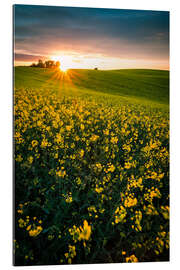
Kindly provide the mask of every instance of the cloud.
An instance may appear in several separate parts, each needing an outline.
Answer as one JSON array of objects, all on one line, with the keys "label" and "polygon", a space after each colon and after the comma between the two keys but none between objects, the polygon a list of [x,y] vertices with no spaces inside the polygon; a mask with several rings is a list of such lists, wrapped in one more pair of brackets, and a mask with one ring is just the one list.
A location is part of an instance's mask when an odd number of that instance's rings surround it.
[{"label": "cloud", "polygon": [[55,51],[62,51],[86,54],[101,54],[105,56],[112,57],[150,59],[169,59],[169,13],[164,11],[121,10],[115,9],[79,8],[38,6],[20,5],[15,5],[15,51],[22,54],[41,54],[46,55],[51,54]]},{"label": "cloud", "polygon": [[35,62],[39,60],[39,59],[44,60],[47,58],[45,56],[35,55],[21,54],[15,53],[14,56],[14,60],[17,61],[32,62],[30,61]]}]

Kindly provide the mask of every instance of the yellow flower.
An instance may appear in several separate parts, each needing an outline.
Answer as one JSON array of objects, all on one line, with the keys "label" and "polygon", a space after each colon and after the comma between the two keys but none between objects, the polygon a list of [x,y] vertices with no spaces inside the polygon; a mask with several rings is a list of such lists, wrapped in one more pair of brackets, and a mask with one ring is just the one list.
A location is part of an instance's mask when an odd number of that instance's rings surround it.
[{"label": "yellow flower", "polygon": [[48,146],[48,141],[45,139],[43,139],[41,143],[41,148],[46,148],[44,147]]},{"label": "yellow flower", "polygon": [[74,200],[72,200],[72,196],[68,196],[66,199],[67,204],[68,203],[70,203]]},{"label": "yellow flower", "polygon": [[18,221],[20,229],[21,227],[22,229],[25,225],[26,227],[26,223],[21,217]]},{"label": "yellow flower", "polygon": [[138,211],[135,211],[135,216],[131,218],[131,219],[135,221],[135,225],[131,225],[133,226],[131,227],[137,231],[142,231],[142,227],[140,223],[141,223],[142,217],[142,213],[139,209]]},{"label": "yellow flower", "polygon": [[23,159],[21,155],[17,155],[16,161],[19,162],[21,162]]},{"label": "yellow flower", "polygon": [[37,140],[33,140],[32,143],[32,147],[34,147],[38,145],[38,141]]},{"label": "yellow flower", "polygon": [[29,225],[26,229],[28,232],[31,228],[31,225]]},{"label": "yellow flower", "polygon": [[73,246],[69,245],[69,253],[65,253],[64,255],[66,258],[67,260],[68,258],[68,264],[71,264],[72,263],[72,259],[76,256],[76,253],[75,246]]},{"label": "yellow flower", "polygon": [[126,169],[130,169],[131,167],[131,163],[129,162],[125,162],[124,168]]},{"label": "yellow flower", "polygon": [[134,255],[129,256],[131,257],[126,257],[126,262],[131,262],[129,263],[134,262],[138,262],[138,260],[136,256]]},{"label": "yellow flower", "polygon": [[29,231],[29,236],[34,237],[35,237],[40,234],[43,229],[41,226],[37,226],[37,227],[30,230]]},{"label": "yellow flower", "polygon": [[115,170],[115,166],[113,164],[109,163],[107,164],[108,166],[107,170],[106,168],[105,171],[106,173],[110,172],[114,172]]},{"label": "yellow flower", "polygon": [[84,228],[80,227],[80,238],[79,236],[80,240],[89,240],[91,233],[91,227],[86,220],[84,220],[83,227]]},{"label": "yellow flower", "polygon": [[124,220],[127,214],[126,209],[122,206],[118,207],[117,208],[115,211],[115,222],[116,224],[120,222],[124,222]]},{"label": "yellow flower", "polygon": [[59,143],[63,142],[63,137],[62,139],[61,134],[57,134],[55,139],[53,140],[56,142],[59,144]]},{"label": "yellow flower", "polygon": [[71,258],[75,257],[76,255],[76,251],[75,246],[73,246],[69,245],[69,252],[71,256]]},{"label": "yellow flower", "polygon": [[97,135],[93,134],[90,139],[90,141],[94,142],[100,137]]},{"label": "yellow flower", "polygon": [[77,177],[77,184],[80,185],[81,184],[81,180],[80,177]]},{"label": "yellow flower", "polygon": [[151,204],[147,205],[146,207],[145,204],[143,208],[147,215],[158,215],[158,213],[154,206]]},{"label": "yellow flower", "polygon": [[27,159],[30,164],[32,164],[33,160],[33,157],[31,156],[29,157],[27,158],[29,159]]},{"label": "yellow flower", "polygon": [[82,148],[79,152],[79,156],[82,158],[84,155],[84,150]]},{"label": "yellow flower", "polygon": [[108,171],[110,172],[114,172],[115,170],[115,166],[113,164],[109,166]]},{"label": "yellow flower", "polygon": [[130,196],[126,198],[124,202],[124,206],[127,207],[132,207],[136,205],[137,203],[137,199],[135,198],[131,195],[128,195]]},{"label": "yellow flower", "polygon": [[65,174],[66,176],[66,171],[64,170],[60,170],[56,172],[56,175],[60,177],[64,178]]},{"label": "yellow flower", "polygon": [[80,125],[81,130],[85,130],[83,129],[85,128],[83,124]]},{"label": "yellow flower", "polygon": [[40,121],[37,121],[37,126],[39,126],[39,128],[42,124],[42,121],[38,120]]},{"label": "yellow flower", "polygon": [[101,193],[103,190],[103,188],[101,187],[97,188],[99,187],[96,187],[95,190],[97,193]]},{"label": "yellow flower", "polygon": [[71,125],[67,125],[66,128],[67,131],[71,131],[72,127]]},{"label": "yellow flower", "polygon": [[96,206],[91,205],[93,206],[88,207],[88,211],[96,213],[97,211],[95,207]]},{"label": "yellow flower", "polygon": [[161,214],[163,215],[164,219],[167,219],[168,221],[169,217],[169,206],[161,206]]},{"label": "yellow flower", "polygon": [[102,170],[102,166],[101,163],[97,162],[95,165],[97,167],[98,171],[101,171]]},{"label": "yellow flower", "polygon": [[118,138],[116,137],[112,137],[111,140],[112,143],[115,144],[118,142]]},{"label": "yellow flower", "polygon": [[131,151],[131,147],[128,143],[127,146],[125,143],[122,148],[124,149],[122,150],[127,150],[125,151],[130,152]]}]

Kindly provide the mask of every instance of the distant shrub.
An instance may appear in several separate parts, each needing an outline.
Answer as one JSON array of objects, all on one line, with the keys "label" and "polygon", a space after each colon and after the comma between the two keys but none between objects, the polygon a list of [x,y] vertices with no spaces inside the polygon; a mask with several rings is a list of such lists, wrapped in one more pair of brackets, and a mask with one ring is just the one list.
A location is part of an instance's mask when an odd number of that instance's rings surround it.
[{"label": "distant shrub", "polygon": [[60,66],[60,62],[58,61],[49,60],[44,62],[40,59],[39,59],[37,64],[33,63],[29,66],[31,67],[35,67],[44,68],[59,68]]}]

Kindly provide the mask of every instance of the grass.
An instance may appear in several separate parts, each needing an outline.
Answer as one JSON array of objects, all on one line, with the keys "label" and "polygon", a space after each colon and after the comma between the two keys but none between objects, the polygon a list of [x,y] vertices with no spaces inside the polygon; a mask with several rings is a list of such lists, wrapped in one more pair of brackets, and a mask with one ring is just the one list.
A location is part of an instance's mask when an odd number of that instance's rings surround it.
[{"label": "grass", "polygon": [[[169,72],[160,70],[139,70],[141,69],[133,70],[129,69],[125,70],[100,71],[92,70],[70,70],[69,73],[70,81],[64,79],[61,81],[55,74],[56,72],[51,70],[26,67],[15,67],[15,87],[18,88],[24,87],[35,88],[51,88],[54,90],[59,90],[71,88],[77,88],[80,93],[84,92],[90,94],[91,92],[102,93],[119,96],[121,97],[139,99],[141,103],[144,100],[164,104],[169,104]],[[72,86],[71,80],[74,84]]]},{"label": "grass", "polygon": [[169,87],[168,71],[148,70],[115,70],[111,71],[79,70],[70,70],[66,73],[53,70],[25,67],[15,67],[14,111],[15,115],[14,129],[15,151],[15,230],[14,241],[15,265],[36,265],[127,262],[168,261],[169,257]]}]

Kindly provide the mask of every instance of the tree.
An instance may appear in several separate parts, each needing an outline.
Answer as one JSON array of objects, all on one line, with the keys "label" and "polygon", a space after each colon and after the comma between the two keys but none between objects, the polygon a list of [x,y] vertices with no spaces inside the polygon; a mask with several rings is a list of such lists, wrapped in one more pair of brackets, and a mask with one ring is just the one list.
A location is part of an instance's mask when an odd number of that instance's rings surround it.
[{"label": "tree", "polygon": [[45,67],[48,68],[49,68],[49,61],[45,61]]},{"label": "tree", "polygon": [[53,60],[49,60],[45,62],[45,67],[47,68],[51,68],[55,67],[55,62]]},{"label": "tree", "polygon": [[50,60],[50,66],[51,68],[55,67],[55,62],[52,60]]},{"label": "tree", "polygon": [[56,62],[52,60],[48,60],[44,62],[40,59],[39,59],[37,64],[33,63],[32,63],[31,67],[47,68],[58,68],[60,67],[60,63],[61,62],[57,61]]},{"label": "tree", "polygon": [[40,59],[39,58],[37,66],[42,68],[43,66],[43,61]]},{"label": "tree", "polygon": [[56,68],[60,68],[60,62],[58,61],[56,61]]},{"label": "tree", "polygon": [[38,66],[34,63],[32,63],[31,67],[35,67]]}]

